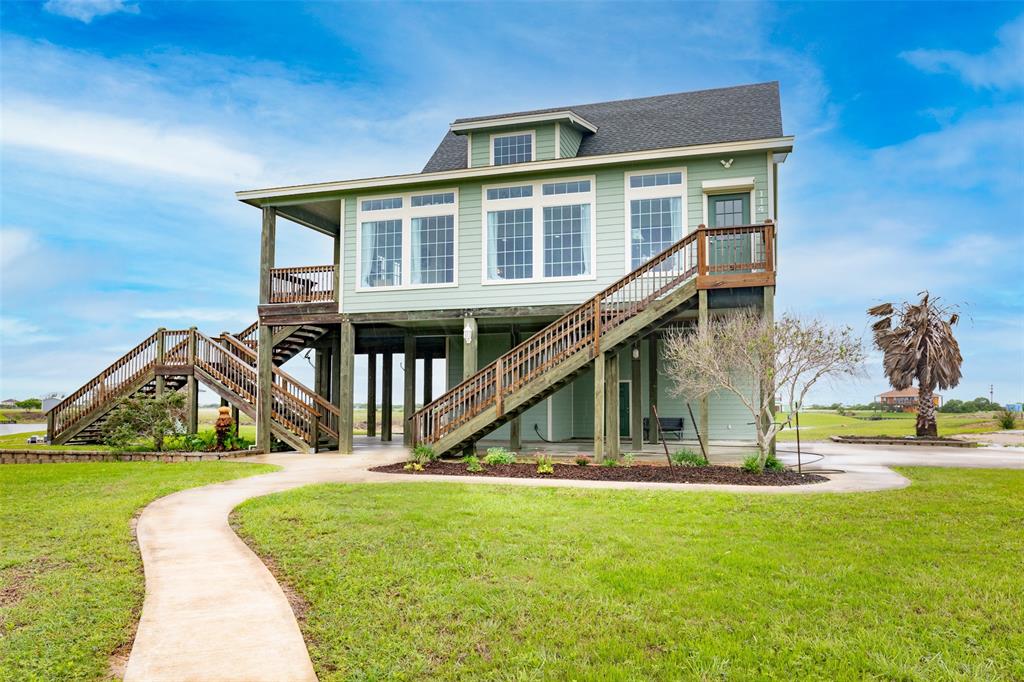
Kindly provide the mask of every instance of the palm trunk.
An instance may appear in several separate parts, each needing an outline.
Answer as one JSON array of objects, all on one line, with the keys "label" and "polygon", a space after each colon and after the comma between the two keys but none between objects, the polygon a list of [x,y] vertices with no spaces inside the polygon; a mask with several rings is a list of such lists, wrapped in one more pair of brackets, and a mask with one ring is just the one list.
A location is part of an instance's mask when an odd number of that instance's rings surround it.
[{"label": "palm trunk", "polygon": [[932,389],[928,387],[922,386],[919,392],[919,399],[916,426],[916,433],[917,437],[937,437],[937,425],[935,413],[935,409]]}]

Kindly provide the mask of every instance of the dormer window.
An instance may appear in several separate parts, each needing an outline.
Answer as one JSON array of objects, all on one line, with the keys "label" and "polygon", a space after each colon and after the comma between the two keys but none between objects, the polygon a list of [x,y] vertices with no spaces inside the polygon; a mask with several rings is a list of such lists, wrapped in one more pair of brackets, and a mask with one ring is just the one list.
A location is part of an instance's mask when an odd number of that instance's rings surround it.
[{"label": "dormer window", "polygon": [[492,165],[502,165],[529,162],[534,159],[534,145],[535,141],[534,132],[529,132],[499,135],[493,135],[491,139]]}]

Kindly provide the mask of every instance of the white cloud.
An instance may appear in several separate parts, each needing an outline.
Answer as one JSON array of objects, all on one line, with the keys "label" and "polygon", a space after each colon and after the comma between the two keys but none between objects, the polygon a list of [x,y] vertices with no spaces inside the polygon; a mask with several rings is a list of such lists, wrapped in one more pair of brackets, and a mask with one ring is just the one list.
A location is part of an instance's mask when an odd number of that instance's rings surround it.
[{"label": "white cloud", "polygon": [[27,345],[57,340],[59,337],[46,332],[36,324],[22,318],[0,315],[0,336],[6,346]]},{"label": "white cloud", "polygon": [[226,322],[242,322],[247,324],[255,320],[255,311],[251,311],[223,308],[181,307],[183,308],[146,309],[138,311],[134,316],[140,319],[173,321],[186,320],[190,326],[197,323]]},{"label": "white cloud", "polygon": [[17,99],[5,98],[2,144],[65,154],[179,177],[185,179],[236,186],[249,183],[262,172],[262,162],[259,157],[235,148],[208,130],[69,109],[29,98]]},{"label": "white cloud", "polygon": [[138,14],[140,10],[138,4],[128,4],[122,0],[47,0],[43,7],[49,13],[72,18],[87,24],[97,17],[118,13]]},{"label": "white cloud", "polygon": [[5,271],[31,254],[37,247],[34,235],[28,230],[10,227],[0,228],[0,267]]},{"label": "white cloud", "polygon": [[998,43],[988,52],[976,54],[955,50],[933,49],[919,49],[903,52],[900,56],[915,67],[928,73],[953,73],[976,88],[1008,89],[1024,86],[1024,14],[1013,21],[1003,26],[997,33]]}]

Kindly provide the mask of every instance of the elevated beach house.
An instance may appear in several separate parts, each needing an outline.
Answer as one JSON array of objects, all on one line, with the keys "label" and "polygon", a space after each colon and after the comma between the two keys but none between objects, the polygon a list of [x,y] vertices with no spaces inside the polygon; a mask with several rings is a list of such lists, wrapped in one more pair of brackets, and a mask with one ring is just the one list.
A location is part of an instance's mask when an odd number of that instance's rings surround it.
[{"label": "elevated beach house", "polygon": [[[729,309],[754,308],[773,315],[779,167],[792,149],[793,138],[783,134],[777,82],[461,119],[452,123],[420,173],[237,192],[237,198],[262,212],[259,321],[239,333],[208,337],[195,330],[159,330],[136,351],[135,365],[103,388],[106,393],[184,389],[194,396],[196,382],[203,382],[233,406],[254,416],[263,448],[275,437],[299,449],[352,448],[355,355],[369,356],[367,435],[388,441],[400,428],[406,443],[428,443],[441,452],[457,452],[492,439],[517,449],[527,440],[590,442],[600,458],[657,438],[659,420],[688,439],[752,441],[750,416],[733,397],[715,394],[703,400],[670,396],[659,340],[668,329],[699,325]],[[57,440],[87,439],[103,419],[96,379],[51,418],[51,431]],[[308,267],[275,267],[276,226],[284,219],[331,237],[333,247],[310,255]],[[306,387],[278,367],[306,347],[317,350],[314,387]],[[403,396],[391,396],[393,356],[402,355]],[[447,392],[434,396],[432,371],[443,357]],[[396,424],[394,405],[418,406]]]}]

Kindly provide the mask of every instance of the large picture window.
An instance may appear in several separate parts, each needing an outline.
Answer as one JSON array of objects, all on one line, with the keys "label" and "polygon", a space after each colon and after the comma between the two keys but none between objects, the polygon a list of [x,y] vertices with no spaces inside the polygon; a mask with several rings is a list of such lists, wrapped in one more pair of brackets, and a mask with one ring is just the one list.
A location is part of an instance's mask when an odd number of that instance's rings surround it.
[{"label": "large picture window", "polygon": [[681,170],[627,174],[627,193],[629,257],[630,269],[636,269],[683,237],[685,214],[685,173]]},{"label": "large picture window", "polygon": [[454,285],[456,280],[457,194],[454,189],[361,199],[357,203],[357,236],[358,242],[357,289],[404,288]]},{"label": "large picture window", "polygon": [[551,279],[593,278],[594,229],[592,223],[594,197],[592,177],[484,188],[485,248],[484,283],[541,281]]}]

